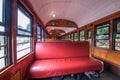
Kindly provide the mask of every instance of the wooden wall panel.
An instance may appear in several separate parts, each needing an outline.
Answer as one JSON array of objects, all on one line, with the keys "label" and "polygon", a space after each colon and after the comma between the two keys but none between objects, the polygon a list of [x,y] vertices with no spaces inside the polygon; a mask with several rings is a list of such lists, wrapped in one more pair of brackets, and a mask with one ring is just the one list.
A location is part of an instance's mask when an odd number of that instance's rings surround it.
[{"label": "wooden wall panel", "polygon": [[113,65],[120,67],[120,53],[115,51],[102,49],[98,48],[94,48],[93,54],[95,58],[96,57],[99,58]]},{"label": "wooden wall panel", "polygon": [[17,71],[12,77],[10,80],[21,80],[20,75],[20,71]]},{"label": "wooden wall panel", "polygon": [[[114,29],[113,24],[113,20],[117,18],[120,18],[120,11],[116,12],[101,19],[95,21],[91,23],[87,24],[82,27],[79,28],[79,29],[69,32],[72,33],[76,31],[79,33],[79,30],[85,29],[91,29],[92,31],[92,39],[91,52],[90,52],[92,56],[104,61],[108,63],[111,71],[120,76],[120,51],[117,51],[113,50],[113,45],[114,47],[113,42],[113,27]],[[95,47],[95,38],[94,40],[95,34],[95,25],[105,22],[107,21],[110,21],[110,48],[108,49],[99,48]],[[85,38],[87,34],[85,33],[86,34],[85,36]],[[88,30],[84,30],[86,31]],[[87,25],[87,28],[86,27]]]},{"label": "wooden wall panel", "polygon": [[26,80],[24,79],[27,78],[26,71],[31,62],[33,61],[34,57],[34,52],[30,54],[29,54],[23,59],[18,62],[18,63],[12,65],[5,70],[1,72],[0,73],[0,80],[18,80],[16,79],[20,80],[18,79],[22,80]]}]

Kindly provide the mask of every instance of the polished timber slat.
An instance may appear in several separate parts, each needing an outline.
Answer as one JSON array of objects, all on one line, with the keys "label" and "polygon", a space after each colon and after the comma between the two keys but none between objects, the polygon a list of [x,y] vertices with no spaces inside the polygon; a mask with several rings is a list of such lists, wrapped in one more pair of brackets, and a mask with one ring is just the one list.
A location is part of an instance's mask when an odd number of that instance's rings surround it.
[{"label": "polished timber slat", "polygon": [[[100,77],[96,78],[92,78],[91,80],[120,80],[120,77],[119,77],[114,74],[113,73],[104,71],[104,73],[103,71],[100,75]],[[78,80],[76,79],[75,79],[69,76],[66,77],[62,80]],[[32,80],[52,80],[52,78],[48,78],[46,79],[29,79]],[[81,79],[79,80],[88,80],[90,79],[88,79],[85,77],[84,77]]]}]

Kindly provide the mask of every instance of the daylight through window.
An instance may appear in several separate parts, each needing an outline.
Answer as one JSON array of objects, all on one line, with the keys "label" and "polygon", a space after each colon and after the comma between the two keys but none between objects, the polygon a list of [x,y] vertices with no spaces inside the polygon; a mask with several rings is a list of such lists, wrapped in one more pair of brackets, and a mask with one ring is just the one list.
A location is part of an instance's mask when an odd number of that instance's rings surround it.
[{"label": "daylight through window", "polygon": [[115,25],[114,24],[115,29],[114,31],[115,37],[114,39],[115,43],[115,47],[114,45],[115,50],[116,50],[120,51],[120,18],[118,19],[117,19],[114,21]]},{"label": "daylight through window", "polygon": [[18,59],[24,56],[30,52],[32,51],[32,18],[26,10],[23,9],[25,8],[23,8],[20,6],[19,5],[17,12],[18,12],[17,17],[18,15],[17,23],[18,21],[17,26],[17,59]]},{"label": "daylight through window", "polygon": [[104,48],[108,49],[109,47],[109,29],[110,23],[108,22],[106,23],[104,23],[96,26],[96,32],[95,41],[96,47]]},{"label": "daylight through window", "polygon": [[80,30],[79,34],[80,32],[80,41],[84,41],[85,39],[84,34],[84,30]]}]

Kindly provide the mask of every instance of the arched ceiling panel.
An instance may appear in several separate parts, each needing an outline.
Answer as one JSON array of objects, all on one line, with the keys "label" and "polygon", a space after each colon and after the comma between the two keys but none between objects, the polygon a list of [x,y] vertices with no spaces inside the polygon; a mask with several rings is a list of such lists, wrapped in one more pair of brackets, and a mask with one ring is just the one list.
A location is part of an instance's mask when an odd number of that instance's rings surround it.
[{"label": "arched ceiling panel", "polygon": [[65,31],[65,33],[60,34],[62,35],[71,31],[77,29],[75,28],[71,28],[61,27],[57,27],[53,26],[55,27],[51,26],[49,26],[46,28],[48,31],[49,33],[51,30],[58,29]]},{"label": "arched ceiling panel", "polygon": [[[45,26],[46,25],[48,21],[56,19],[65,19],[73,21],[79,26],[77,27],[80,27],[90,23],[94,21],[104,17],[118,11],[120,11],[120,0],[27,0],[30,2],[36,13],[43,22]],[[56,16],[54,17],[52,17],[53,12]]]},{"label": "arched ceiling panel", "polygon": [[51,20],[47,22],[46,27],[51,26],[66,27],[70,27],[69,28],[75,27],[73,28],[78,28],[77,24],[74,22],[69,20],[63,19],[54,19],[56,20]]}]

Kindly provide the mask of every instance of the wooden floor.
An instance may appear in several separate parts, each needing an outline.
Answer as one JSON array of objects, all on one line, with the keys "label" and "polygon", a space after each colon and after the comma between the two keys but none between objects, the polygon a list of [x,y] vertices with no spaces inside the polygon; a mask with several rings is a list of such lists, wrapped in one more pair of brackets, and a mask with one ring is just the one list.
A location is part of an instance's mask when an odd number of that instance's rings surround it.
[{"label": "wooden floor", "polygon": [[[91,80],[120,80],[120,77],[119,77],[116,75],[110,72],[103,72],[99,75],[101,76],[97,78],[92,78]],[[64,80],[78,80],[73,78],[74,77],[68,76],[63,79]],[[61,80],[59,78],[57,79],[47,78],[49,79],[31,79],[34,80]],[[89,80],[91,79],[88,79],[88,78],[84,76],[82,79],[79,80]]]}]

